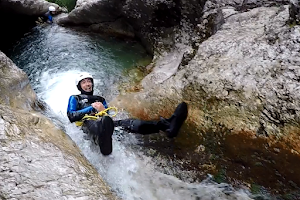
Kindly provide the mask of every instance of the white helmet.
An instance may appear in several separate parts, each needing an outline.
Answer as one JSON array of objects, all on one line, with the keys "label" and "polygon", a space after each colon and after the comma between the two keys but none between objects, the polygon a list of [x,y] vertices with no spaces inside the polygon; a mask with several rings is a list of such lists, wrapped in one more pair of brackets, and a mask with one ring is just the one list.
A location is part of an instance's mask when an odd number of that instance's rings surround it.
[{"label": "white helmet", "polygon": [[55,11],[57,9],[53,6],[49,6],[49,11]]},{"label": "white helmet", "polygon": [[76,79],[75,83],[77,87],[78,86],[80,81],[86,78],[91,78],[93,81],[93,79],[92,75],[86,72],[81,72],[83,73],[80,73]]}]

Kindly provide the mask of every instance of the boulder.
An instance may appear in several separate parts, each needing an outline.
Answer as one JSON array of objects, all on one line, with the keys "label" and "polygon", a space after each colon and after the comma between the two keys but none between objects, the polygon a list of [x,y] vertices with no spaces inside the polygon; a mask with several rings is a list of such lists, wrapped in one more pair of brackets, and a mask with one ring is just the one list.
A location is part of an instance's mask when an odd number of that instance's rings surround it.
[{"label": "boulder", "polygon": [[4,53],[0,52],[0,79],[2,80],[0,84],[0,91],[2,95],[0,97],[0,104],[12,107],[18,109],[31,111],[37,108],[38,103],[37,101],[37,97],[35,93],[32,89],[28,79],[27,75],[12,62]]},{"label": "boulder", "polygon": [[111,36],[119,37],[134,38],[135,36],[133,28],[122,19],[117,19],[116,21],[112,22],[105,22],[101,23],[93,24],[89,26],[89,29],[94,32],[98,32],[102,34],[105,34]]},{"label": "boulder", "polygon": [[[58,20],[58,24],[65,25],[80,25],[78,24],[98,26],[103,22],[102,29],[110,29],[115,26],[108,24],[110,23],[114,24],[116,20],[123,20],[124,33],[126,33],[128,29],[133,30],[133,34],[139,39],[148,51],[149,53],[154,54],[154,45],[160,45],[161,48],[169,48],[175,45],[175,33],[181,25],[183,21],[189,23],[194,23],[200,19],[205,1],[201,1],[199,2],[194,0],[184,1],[149,1],[143,0],[121,1],[84,0],[86,1],[78,1],[74,10],[67,16]],[[117,34],[121,32],[119,26],[116,30]],[[127,33],[123,37],[127,37]]]},{"label": "boulder", "polygon": [[94,168],[81,153],[77,146],[74,143],[65,133],[56,127],[45,117],[36,112],[17,109],[1,104],[0,105],[0,160],[1,164],[0,169],[0,195],[1,199],[102,199],[116,199],[111,193],[109,188],[102,179]]},{"label": "boulder", "polygon": [[100,23],[105,22],[111,22],[116,20],[119,16],[120,15],[119,10],[120,5],[119,1],[113,0],[115,1],[101,0],[89,0],[85,1],[78,1],[74,10],[73,10],[65,17],[59,19],[57,23],[62,25],[66,25],[70,24],[77,25],[81,24],[82,25],[88,25]]}]

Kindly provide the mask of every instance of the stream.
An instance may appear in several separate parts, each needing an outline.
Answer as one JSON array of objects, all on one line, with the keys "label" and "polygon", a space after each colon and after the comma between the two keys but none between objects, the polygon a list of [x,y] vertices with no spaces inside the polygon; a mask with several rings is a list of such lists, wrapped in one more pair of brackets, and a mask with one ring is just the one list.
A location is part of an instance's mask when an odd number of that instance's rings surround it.
[{"label": "stream", "polygon": [[[99,150],[86,136],[79,128],[69,122],[66,113],[68,100],[71,95],[79,93],[75,85],[75,77],[80,72],[88,72],[94,76],[95,88],[95,93],[105,97],[108,103],[120,93],[119,85],[130,82],[132,76],[137,76],[133,68],[144,64],[152,60],[141,45],[133,41],[121,41],[117,39],[90,33],[83,31],[66,28],[55,25],[51,25],[43,27],[38,26],[33,29],[8,50],[7,56],[11,58],[17,66],[25,71],[29,77],[31,83],[39,98],[45,102],[51,110],[46,114],[70,136],[90,162],[95,167],[117,196],[125,200],[209,200],[236,199],[240,200],[253,199],[250,191],[234,188],[226,183],[216,184],[208,174],[205,181],[195,182],[183,181],[176,177],[174,173],[186,173],[180,169],[168,168],[168,163],[164,165],[166,169],[160,169],[159,164],[166,161],[161,158],[151,157],[138,150],[137,145],[143,148],[143,144],[135,135],[116,128],[113,137],[113,153],[106,157],[102,156]],[[122,112],[116,118],[126,118],[127,114]],[[163,171],[172,171],[176,172],[167,174]]]}]

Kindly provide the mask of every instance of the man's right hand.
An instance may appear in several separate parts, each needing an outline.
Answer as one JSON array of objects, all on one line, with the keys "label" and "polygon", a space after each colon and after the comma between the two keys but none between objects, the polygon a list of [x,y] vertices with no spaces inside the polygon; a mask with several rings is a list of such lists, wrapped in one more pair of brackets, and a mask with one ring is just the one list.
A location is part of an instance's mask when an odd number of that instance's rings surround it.
[{"label": "man's right hand", "polygon": [[97,110],[99,112],[104,111],[102,110],[106,110],[105,109],[102,103],[100,102],[95,102],[90,105]]}]

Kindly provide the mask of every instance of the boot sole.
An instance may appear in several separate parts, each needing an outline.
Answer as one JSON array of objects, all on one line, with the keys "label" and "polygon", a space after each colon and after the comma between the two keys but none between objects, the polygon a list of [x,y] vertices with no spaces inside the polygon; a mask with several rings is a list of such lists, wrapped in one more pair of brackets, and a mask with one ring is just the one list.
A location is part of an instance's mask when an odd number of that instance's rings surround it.
[{"label": "boot sole", "polygon": [[113,121],[110,117],[106,116],[103,116],[101,122],[102,123],[100,128],[101,130],[99,131],[98,142],[100,149],[101,153],[106,156],[107,155],[111,154],[113,149],[112,146],[112,135],[114,131],[114,125]]}]

